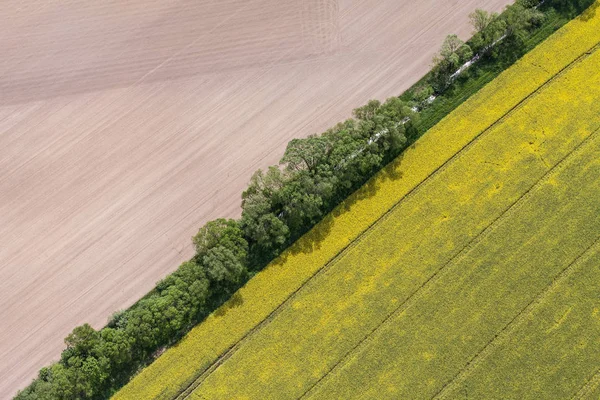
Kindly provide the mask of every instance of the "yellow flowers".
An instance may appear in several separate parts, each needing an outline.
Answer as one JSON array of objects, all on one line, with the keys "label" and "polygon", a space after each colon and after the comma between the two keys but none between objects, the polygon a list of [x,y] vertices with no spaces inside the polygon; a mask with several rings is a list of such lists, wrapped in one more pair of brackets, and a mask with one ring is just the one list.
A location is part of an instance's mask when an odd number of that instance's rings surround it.
[{"label": "yellow flowers", "polygon": [[[399,277],[395,294],[405,292],[404,306],[392,308],[387,315],[358,346],[336,361],[337,366],[309,391],[310,399],[357,398],[357,392],[366,398],[388,399],[409,398],[416,392],[419,398],[431,398],[439,394],[442,398],[462,399],[466,389],[473,398],[571,398],[600,364],[600,321],[587,321],[593,301],[583,303],[582,299],[593,299],[588,293],[598,290],[598,280],[587,280],[600,272],[589,271],[593,264],[588,260],[600,257],[600,203],[597,199],[600,192],[600,134],[595,132],[566,156],[466,245],[446,261],[433,261],[445,252],[437,248],[435,256],[427,256],[424,250],[407,252],[394,269],[400,277],[410,269],[429,270],[430,277],[420,285],[407,290]],[[473,201],[471,215],[479,213],[487,200],[480,198]],[[567,292],[569,300],[559,305],[550,299]],[[202,394],[212,399],[211,385],[207,379]],[[450,234],[453,239],[458,231],[436,233],[432,228],[432,234],[441,237]],[[381,389],[374,381],[391,384],[390,391]],[[583,339],[586,345],[580,349],[575,349],[567,343],[579,343]],[[410,255],[419,252],[422,266],[415,263]],[[551,176],[559,183],[556,187],[547,182]],[[385,291],[380,291],[380,302],[385,305]],[[556,348],[555,343],[563,343],[568,347]],[[555,328],[555,333],[547,333],[549,328]],[[567,314],[569,306],[576,308]],[[569,373],[569,379],[559,379]],[[513,198],[508,192],[504,198]],[[534,389],[532,383],[541,383]]]},{"label": "yellow flowers", "polygon": [[[297,398],[306,393],[318,399],[348,399],[360,397],[383,399],[410,398],[415,392],[425,399],[435,395],[449,381],[549,284],[600,236],[600,177],[600,103],[594,100],[600,92],[600,50],[575,63],[505,118],[478,137],[477,141],[421,185],[359,239],[323,273],[302,288],[295,297],[296,308],[285,306],[270,323],[249,337],[239,349],[204,380],[191,397],[196,399],[247,398]],[[394,383],[388,392],[375,382]],[[559,183],[555,186],[546,183],[550,176]],[[590,363],[588,375],[596,365]]]},{"label": "yellow flowers", "polygon": [[[596,246],[589,250],[568,270],[560,276],[553,286],[539,297],[539,302],[523,313],[521,318],[511,325],[506,334],[489,346],[487,357],[481,357],[443,392],[443,398],[461,398],[466,389],[473,398],[493,397],[498,398],[573,398],[574,393],[581,393],[582,398],[597,399],[597,395],[593,397],[582,396],[591,392],[600,381],[600,372],[595,380],[587,381],[600,362],[597,341],[600,336],[600,321],[588,318],[596,302],[594,297],[600,281],[600,249]],[[548,366],[549,360],[554,365]]]},{"label": "yellow flowers", "polygon": [[[417,389],[435,393],[452,373],[430,380],[402,381],[394,374],[401,373],[416,379],[420,369],[396,371],[385,363],[362,372],[354,347],[373,359],[388,357],[394,365],[398,349],[380,355],[382,347],[359,345],[391,315],[400,310],[398,316],[411,315],[407,310],[423,301],[434,317],[444,298],[420,292],[433,279],[442,281],[437,272],[459,268],[455,257],[483,241],[498,219],[517,230],[518,220],[509,209],[521,201],[540,216],[540,229],[555,230],[543,220],[545,202],[552,198],[545,187],[553,187],[564,198],[569,180],[550,170],[567,171],[578,156],[589,169],[597,165],[584,157],[596,143],[590,137],[599,124],[600,107],[595,96],[600,90],[599,53],[587,54],[600,40],[600,15],[586,21],[573,21],[453,112],[280,257],[243,287],[230,303],[218,310],[113,397],[117,399],[173,398],[195,381],[198,386],[192,398],[296,398],[307,391],[322,398],[348,398],[353,394],[337,387],[364,388],[381,380],[393,398]],[[414,354],[424,371],[447,357],[445,348],[432,345],[433,332],[416,332],[408,322],[423,317],[418,313],[396,330],[398,342],[415,343]],[[596,223],[592,214],[579,213],[577,229],[585,232],[584,225]],[[215,369],[206,370],[231,348],[227,358]],[[458,307],[462,300],[476,295],[465,291],[460,298],[452,297]],[[455,339],[469,343],[468,333],[460,332]],[[474,261],[470,268],[494,268]],[[448,315],[461,310],[449,302]],[[492,243],[489,254],[503,254]],[[573,254],[565,252],[557,266]],[[421,293],[422,301],[413,297],[413,293]],[[543,239],[530,239],[543,246]],[[569,156],[580,144],[582,149]],[[333,368],[340,361],[344,367]],[[311,389],[323,377],[322,383]]]}]

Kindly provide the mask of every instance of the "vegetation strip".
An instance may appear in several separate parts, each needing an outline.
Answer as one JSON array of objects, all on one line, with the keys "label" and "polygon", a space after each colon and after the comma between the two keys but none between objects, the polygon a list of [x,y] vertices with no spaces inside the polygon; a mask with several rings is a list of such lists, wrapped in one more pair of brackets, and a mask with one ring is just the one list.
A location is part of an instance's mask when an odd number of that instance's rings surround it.
[{"label": "vegetation strip", "polygon": [[312,392],[325,380],[338,369],[341,368],[348,359],[363,348],[368,345],[368,343],[384,326],[390,322],[393,317],[397,316],[413,305],[418,298],[443,276],[445,270],[450,266],[456,264],[465,258],[473,249],[493,232],[503,221],[521,208],[525,202],[529,200],[536,189],[547,183],[553,176],[563,170],[571,159],[579,153],[592,138],[592,135],[583,141],[574,151],[568,154],[555,166],[550,170],[512,204],[483,230],[462,248],[455,256],[442,266],[429,278],[424,283],[408,296],[408,298],[395,309],[377,326],[371,331],[336,363],[331,367],[329,371],[304,392],[298,399],[306,398]]}]

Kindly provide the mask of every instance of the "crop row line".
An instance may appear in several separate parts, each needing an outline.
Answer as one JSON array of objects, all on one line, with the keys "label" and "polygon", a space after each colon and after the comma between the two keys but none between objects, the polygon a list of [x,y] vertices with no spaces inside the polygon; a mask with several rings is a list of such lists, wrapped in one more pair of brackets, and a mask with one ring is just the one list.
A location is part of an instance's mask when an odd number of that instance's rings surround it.
[{"label": "crop row line", "polygon": [[600,367],[591,378],[586,381],[586,382],[574,396],[573,396],[572,400],[579,400],[584,399],[590,396],[600,385]]},{"label": "crop row line", "polygon": [[477,366],[482,362],[497,348],[501,345],[516,331],[551,292],[568,279],[577,269],[584,262],[596,251],[600,249],[600,237],[599,237],[589,246],[564,269],[558,275],[554,277],[552,282],[547,286],[522,310],[506,325],[490,339],[486,345],[470,359],[463,369],[459,371],[455,377],[444,386],[440,390],[432,399],[445,399],[448,394],[461,383],[470,376]]},{"label": "crop row line", "polygon": [[381,330],[392,318],[401,314],[409,308],[426,293],[435,283],[441,279],[448,270],[462,260],[481,242],[486,238],[507,218],[516,212],[526,203],[536,190],[544,184],[555,175],[564,169],[573,156],[580,152],[591,140],[592,137],[597,138],[596,134],[600,130],[596,130],[593,134],[584,139],[577,147],[562,158],[556,165],[537,181],[524,193],[510,205],[482,231],[466,244],[453,256],[437,270],[420,286],[407,297],[406,300],[388,314],[380,324],[375,327],[360,341],[351,349],[336,363],[317,381],[302,394],[298,399],[306,398],[311,392],[325,381],[327,377],[347,363],[351,356],[367,346],[377,332]]},{"label": "crop row line", "polygon": [[372,233],[374,227],[381,222],[385,221],[404,202],[418,193],[434,178],[460,159],[488,133],[495,127],[503,122],[553,82],[579,63],[588,57],[600,47],[600,43],[597,43],[561,69],[541,84],[527,96],[522,99],[479,133],[470,141],[461,148],[451,157],[434,170],[363,231],[350,243],[333,256],[325,265],[313,274],[264,319],[224,352],[205,370],[174,398],[180,400],[188,398],[191,393],[201,385],[203,381],[228,359],[247,341],[255,334],[266,326],[279,314],[283,311],[304,287],[313,282],[341,258]]}]

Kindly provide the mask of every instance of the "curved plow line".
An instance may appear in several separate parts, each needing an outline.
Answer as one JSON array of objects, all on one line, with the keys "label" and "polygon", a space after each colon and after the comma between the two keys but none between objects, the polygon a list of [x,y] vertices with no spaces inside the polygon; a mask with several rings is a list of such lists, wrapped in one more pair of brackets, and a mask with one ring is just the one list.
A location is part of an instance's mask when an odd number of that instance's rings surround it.
[{"label": "curved plow line", "polygon": [[176,400],[186,399],[197,388],[201,385],[203,381],[228,359],[248,340],[256,333],[267,325],[287,306],[305,286],[314,282],[316,278],[325,272],[363,239],[372,233],[372,228],[379,223],[385,221],[403,202],[412,197],[425,187],[434,177],[440,174],[451,165],[458,160],[495,127],[503,122],[541,92],[555,80],[561,77],[571,69],[594,53],[600,46],[600,42],[596,44],[586,51],[544,82],[505,113],[475,136],[472,140],[460,149],[450,158],[428,175],[387,211],[370,225],[351,242],[334,256],[320,269],[312,275],[297,289],[293,292],[273,311],[264,319],[224,352],[205,370],[175,397]]},{"label": "curved plow line", "polygon": [[425,294],[428,292],[433,284],[443,277],[448,270],[466,257],[477,245],[494,231],[503,221],[521,208],[533,194],[537,188],[543,185],[557,173],[564,169],[568,164],[571,158],[581,151],[596,135],[599,130],[596,130],[593,134],[584,139],[577,147],[563,158],[520,197],[514,202],[482,231],[461,249],[447,262],[438,269],[434,274],[412,293],[377,326],[372,330],[359,342],[351,349],[316,382],[301,395],[298,399],[306,398],[312,392],[326,381],[328,376],[346,364],[351,356],[364,348],[373,340],[374,335],[390,321],[394,317],[403,313]]}]

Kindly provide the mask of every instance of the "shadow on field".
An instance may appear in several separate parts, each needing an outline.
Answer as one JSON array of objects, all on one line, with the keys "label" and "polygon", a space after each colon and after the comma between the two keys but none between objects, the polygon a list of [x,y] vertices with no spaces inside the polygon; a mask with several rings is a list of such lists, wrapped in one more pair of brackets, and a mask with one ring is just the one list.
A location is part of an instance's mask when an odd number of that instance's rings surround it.
[{"label": "shadow on field", "polygon": [[285,266],[288,256],[303,253],[309,253],[320,249],[323,241],[329,235],[335,219],[344,214],[351,211],[354,206],[359,202],[366,200],[374,196],[387,182],[402,179],[404,174],[400,169],[405,151],[416,149],[417,144],[413,143],[385,167],[377,173],[329,213],[315,226],[300,238],[285,251],[276,259],[271,262],[269,266]]},{"label": "shadow on field", "polygon": [[231,309],[239,307],[244,304],[244,300],[242,296],[239,291],[236,291],[224,304],[215,310],[214,315],[216,317],[222,317]]},{"label": "shadow on field", "polygon": [[587,10],[583,12],[583,14],[579,17],[580,19],[581,20],[586,22],[594,18],[596,14],[596,13],[600,7],[600,3],[598,2],[594,2]]}]

